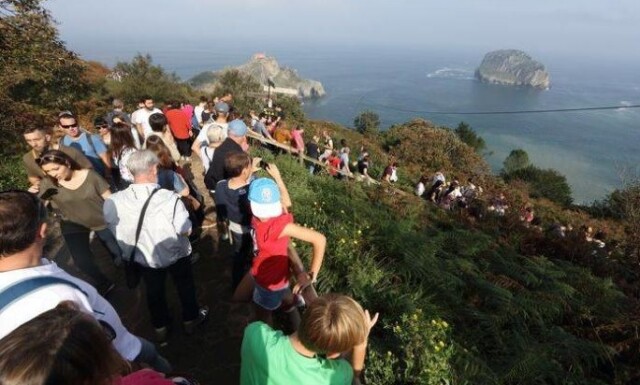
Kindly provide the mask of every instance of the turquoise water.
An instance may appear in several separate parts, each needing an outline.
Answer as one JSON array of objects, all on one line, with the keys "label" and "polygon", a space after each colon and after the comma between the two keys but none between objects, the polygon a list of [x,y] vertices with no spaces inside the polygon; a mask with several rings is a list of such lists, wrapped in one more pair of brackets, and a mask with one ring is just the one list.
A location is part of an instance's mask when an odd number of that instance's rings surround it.
[{"label": "turquoise water", "polygon": [[[328,95],[322,99],[304,103],[308,117],[335,121],[350,126],[355,116],[364,109],[374,110],[380,115],[383,127],[407,121],[418,116],[442,125],[456,126],[462,120],[467,122],[486,140],[491,154],[486,157],[494,169],[499,170],[503,160],[513,148],[522,148],[528,152],[533,163],[541,167],[557,169],[567,177],[572,187],[575,201],[581,203],[601,198],[630,178],[637,177],[640,154],[636,148],[640,141],[640,109],[624,109],[625,105],[640,104],[640,76],[637,71],[638,64],[601,57],[586,59],[530,53],[546,65],[551,75],[552,89],[544,91],[484,84],[473,79],[473,72],[485,52],[427,51],[413,51],[356,47],[274,47],[267,49],[267,54],[276,56],[281,64],[297,69],[300,75],[322,81]],[[143,50],[151,53],[155,61],[186,79],[199,72],[243,63],[254,53],[265,48],[244,44],[215,52],[211,49],[179,45]],[[589,107],[594,106],[621,106],[615,110],[602,111],[508,115],[475,115],[431,114],[426,111],[505,111]],[[118,60],[128,60],[140,47],[100,45],[101,49],[76,49],[86,58],[113,64]],[[399,110],[412,110],[421,112],[404,112]]]}]

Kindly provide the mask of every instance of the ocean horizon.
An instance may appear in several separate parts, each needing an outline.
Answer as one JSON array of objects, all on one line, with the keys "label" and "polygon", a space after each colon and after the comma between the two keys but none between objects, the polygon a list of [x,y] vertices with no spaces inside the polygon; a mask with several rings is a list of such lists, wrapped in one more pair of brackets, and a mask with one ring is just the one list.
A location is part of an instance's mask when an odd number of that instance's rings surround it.
[{"label": "ocean horizon", "polygon": [[[525,51],[545,65],[551,77],[551,89],[545,90],[485,84],[474,79],[474,72],[486,51],[445,49],[401,49],[351,46],[339,47],[272,46],[267,49],[262,45],[240,45],[217,51],[194,45],[165,45],[143,49],[133,44],[79,45],[70,47],[85,59],[99,61],[110,66],[119,61],[128,61],[138,52],[152,54],[153,61],[186,80],[202,71],[215,70],[244,63],[257,51],[276,57],[280,65],[296,69],[301,76],[321,81],[327,93],[325,97],[304,102],[305,113],[312,119],[333,121],[351,127],[356,116],[364,109],[375,111],[380,116],[382,129],[417,118],[427,119],[439,125],[454,127],[464,120],[487,142],[487,161],[496,173],[501,169],[502,162],[512,149],[521,148],[527,151],[533,164],[539,167],[556,169],[568,178],[576,203],[587,203],[603,198],[609,193],[638,177],[640,154],[635,147],[640,141],[640,110],[624,107],[640,103],[640,77],[637,73],[637,61],[604,57],[583,58],[564,54]],[[596,107],[617,106],[614,110],[520,114],[464,115],[455,112],[488,112]]]}]

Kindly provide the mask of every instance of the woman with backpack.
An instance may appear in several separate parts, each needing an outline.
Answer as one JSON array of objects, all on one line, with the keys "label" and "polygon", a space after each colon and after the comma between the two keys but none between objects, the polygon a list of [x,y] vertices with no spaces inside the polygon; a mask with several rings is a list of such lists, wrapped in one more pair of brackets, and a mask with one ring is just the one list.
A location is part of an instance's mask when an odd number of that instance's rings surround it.
[{"label": "woman with backpack", "polygon": [[154,152],[159,159],[158,170],[158,183],[161,187],[175,192],[181,196],[183,201],[189,212],[190,220],[192,221],[193,229],[190,239],[194,240],[198,238],[205,215],[204,210],[204,198],[195,185],[187,176],[183,169],[175,162],[171,156],[170,151],[161,138],[157,136],[150,136],[146,142],[146,148]]}]

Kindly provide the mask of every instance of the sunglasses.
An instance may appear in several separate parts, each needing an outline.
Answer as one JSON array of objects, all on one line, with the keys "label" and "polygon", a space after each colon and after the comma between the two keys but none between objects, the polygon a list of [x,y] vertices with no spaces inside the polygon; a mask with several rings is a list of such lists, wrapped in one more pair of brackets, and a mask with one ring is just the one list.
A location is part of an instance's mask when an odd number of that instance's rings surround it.
[{"label": "sunglasses", "polygon": [[38,166],[41,166],[48,163],[66,164],[67,163],[67,159],[55,154],[46,154],[46,155],[36,158],[35,160]]},{"label": "sunglasses", "polygon": [[78,123],[76,121],[76,123],[68,125],[62,125],[61,123],[60,127],[62,127],[64,129],[73,128],[78,127]]}]

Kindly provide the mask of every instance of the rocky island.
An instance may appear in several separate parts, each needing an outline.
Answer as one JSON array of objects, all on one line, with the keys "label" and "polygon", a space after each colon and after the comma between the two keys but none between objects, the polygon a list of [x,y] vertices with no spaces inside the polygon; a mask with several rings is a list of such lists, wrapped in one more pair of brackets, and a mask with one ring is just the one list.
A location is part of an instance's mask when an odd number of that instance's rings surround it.
[{"label": "rocky island", "polygon": [[528,86],[547,90],[550,86],[550,78],[543,64],[532,59],[529,55],[521,50],[498,50],[487,53],[475,73],[476,78],[484,82],[516,86]]},{"label": "rocky island", "polygon": [[236,67],[226,68],[219,71],[206,71],[195,76],[189,80],[189,84],[197,89],[204,91],[211,91],[215,86],[215,82],[219,75],[228,70],[235,69],[252,77],[267,89],[271,80],[272,91],[278,93],[293,95],[302,98],[317,98],[325,95],[325,91],[322,84],[319,81],[301,78],[294,69],[280,66],[275,58],[267,56],[263,54],[255,54],[248,62]]}]

